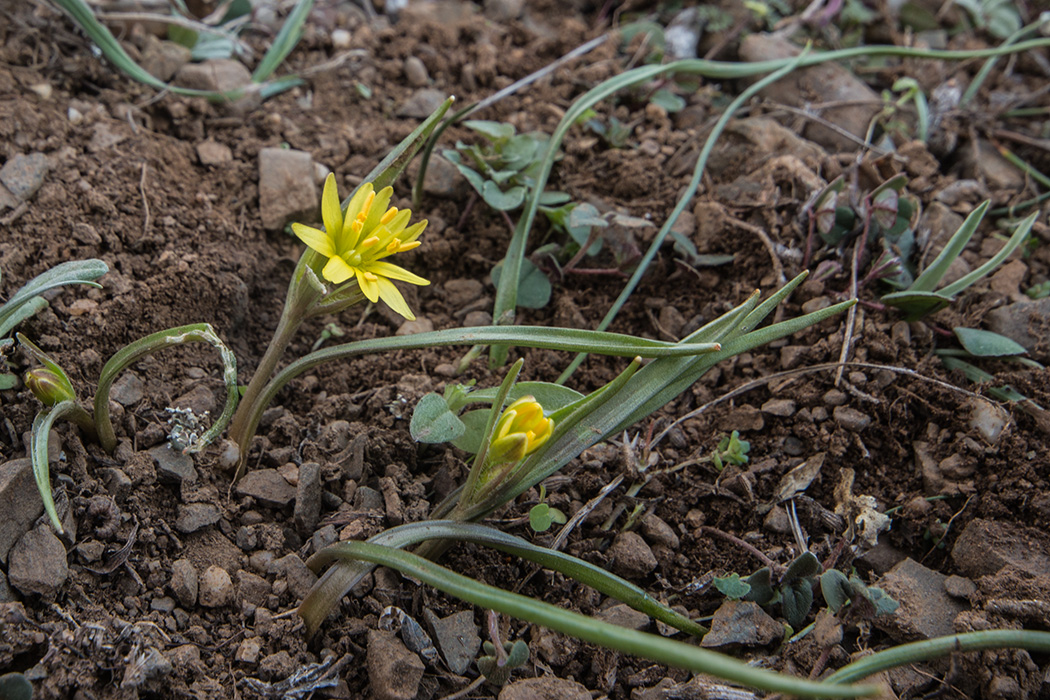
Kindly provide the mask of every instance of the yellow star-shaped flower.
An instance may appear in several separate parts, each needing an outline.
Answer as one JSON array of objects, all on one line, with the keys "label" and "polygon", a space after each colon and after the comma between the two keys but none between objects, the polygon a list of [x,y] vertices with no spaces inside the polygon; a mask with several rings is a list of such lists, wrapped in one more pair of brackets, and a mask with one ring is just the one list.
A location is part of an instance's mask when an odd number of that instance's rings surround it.
[{"label": "yellow star-shaped flower", "polygon": [[321,273],[325,279],[338,285],[355,277],[362,292],[373,303],[381,299],[395,311],[409,320],[415,319],[404,298],[391,279],[422,286],[429,285],[429,281],[383,259],[393,254],[414,249],[420,245],[417,240],[428,223],[424,220],[406,228],[412,211],[388,207],[392,194],[391,186],[375,192],[372,183],[364,183],[353,196],[344,215],[341,208],[334,174],[328,174],[322,196],[322,219],[325,227],[324,231],[294,222],[291,229],[306,245],[329,259]]}]

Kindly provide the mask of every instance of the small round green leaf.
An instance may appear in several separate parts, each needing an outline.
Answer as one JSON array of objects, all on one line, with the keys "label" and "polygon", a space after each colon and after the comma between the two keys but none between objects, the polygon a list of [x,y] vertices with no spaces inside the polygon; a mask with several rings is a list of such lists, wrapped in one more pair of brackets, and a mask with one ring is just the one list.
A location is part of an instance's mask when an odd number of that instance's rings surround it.
[{"label": "small round green leaf", "polygon": [[454,440],[462,435],[466,429],[464,424],[449,408],[444,398],[437,394],[431,393],[423,396],[417,404],[410,422],[410,433],[415,441],[427,443],[440,443]]},{"label": "small round green leaf", "polygon": [[966,351],[972,355],[980,357],[997,357],[1021,355],[1025,353],[1026,349],[1015,341],[1002,335],[990,331],[961,327],[957,327],[953,330],[960,343]]}]

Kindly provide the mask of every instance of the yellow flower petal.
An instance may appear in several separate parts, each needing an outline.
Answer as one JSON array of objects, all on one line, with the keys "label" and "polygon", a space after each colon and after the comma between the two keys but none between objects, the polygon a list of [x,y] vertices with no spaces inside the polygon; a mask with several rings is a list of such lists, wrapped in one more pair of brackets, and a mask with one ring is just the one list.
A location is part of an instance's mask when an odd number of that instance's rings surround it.
[{"label": "yellow flower petal", "polygon": [[356,247],[358,235],[351,229],[369,196],[374,190],[372,183],[363,183],[354,194],[347,208],[338,244],[341,253],[345,253]]},{"label": "yellow flower petal", "polygon": [[[360,268],[352,268],[355,274],[360,288],[367,298],[373,303],[377,302],[380,299],[378,279],[369,279],[369,275],[365,271]],[[374,278],[375,274],[370,276]]]},{"label": "yellow flower petal", "polygon": [[398,235],[399,238],[406,242],[411,242],[416,240],[423,232],[427,226],[428,222],[427,220],[421,220]]},{"label": "yellow flower petal", "polygon": [[343,220],[338,193],[336,178],[333,173],[329,173],[325,181],[321,203],[322,217],[326,230],[333,241],[339,236],[343,225]]},{"label": "yellow flower petal", "polygon": [[402,281],[421,286],[428,286],[430,282],[398,266],[388,263],[380,261],[375,261],[362,266],[367,270],[377,275],[377,276]]},{"label": "yellow flower petal", "polygon": [[340,257],[334,256],[329,259],[322,272],[323,277],[336,284],[340,284],[354,276],[355,270],[351,267]]},{"label": "yellow flower petal", "polygon": [[379,226],[381,220],[386,214],[393,192],[392,187],[385,187],[377,193],[366,218],[365,223],[365,231],[370,231]]},{"label": "yellow flower petal", "polygon": [[326,233],[315,228],[292,222],[291,226],[294,233],[308,246],[322,255],[329,257],[335,255],[335,249],[331,237]]},{"label": "yellow flower petal", "polygon": [[385,303],[393,310],[408,320],[415,320],[415,317],[401,293],[389,280],[383,277],[378,277],[377,282],[380,296]]}]

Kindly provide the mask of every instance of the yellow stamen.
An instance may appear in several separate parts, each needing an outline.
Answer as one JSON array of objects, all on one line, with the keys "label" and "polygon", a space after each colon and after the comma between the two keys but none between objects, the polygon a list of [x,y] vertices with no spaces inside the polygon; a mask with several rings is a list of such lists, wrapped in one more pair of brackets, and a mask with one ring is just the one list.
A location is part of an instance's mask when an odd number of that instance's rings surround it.
[{"label": "yellow stamen", "polygon": [[371,236],[360,243],[360,247],[364,248],[365,247],[370,247],[378,243],[380,239],[376,236]]},{"label": "yellow stamen", "polygon": [[392,206],[383,216],[380,220],[380,225],[386,225],[395,217],[398,212],[398,208]]},{"label": "yellow stamen", "polygon": [[412,241],[414,242],[404,243],[399,245],[397,252],[404,252],[415,248],[420,246],[422,244],[418,241]]},{"label": "yellow stamen", "polygon": [[395,237],[388,245],[386,249],[388,253],[392,254],[396,253],[400,251],[401,241]]},{"label": "yellow stamen", "polygon": [[364,203],[361,211],[357,218],[367,218],[371,207],[375,199],[375,192],[373,191],[368,194]]},{"label": "yellow stamen", "polygon": [[360,234],[363,228],[364,222],[362,219],[358,218],[351,224],[351,228],[355,236]]},{"label": "yellow stamen", "polygon": [[371,281],[375,281],[378,279],[376,275],[374,273],[365,271],[363,275],[366,280]]}]

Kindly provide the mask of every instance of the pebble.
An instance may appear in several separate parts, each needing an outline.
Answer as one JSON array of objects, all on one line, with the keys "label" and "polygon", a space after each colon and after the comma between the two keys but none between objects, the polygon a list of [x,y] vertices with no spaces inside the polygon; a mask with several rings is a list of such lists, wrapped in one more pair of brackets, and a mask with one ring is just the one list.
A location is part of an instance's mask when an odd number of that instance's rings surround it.
[{"label": "pebble", "polygon": [[764,413],[781,417],[788,417],[794,414],[796,409],[796,404],[794,400],[788,399],[771,399],[762,404],[760,410]]},{"label": "pebble", "polygon": [[968,599],[977,592],[977,587],[975,583],[968,578],[956,575],[949,575],[944,582],[944,588],[946,593],[951,596],[957,598]]},{"label": "pebble", "polygon": [[483,5],[484,9],[484,15],[491,20],[498,22],[507,22],[516,19],[521,16],[525,6],[525,0],[485,0]]},{"label": "pebble", "polygon": [[248,86],[251,82],[251,75],[245,66],[236,60],[228,59],[211,59],[196,63],[188,63],[180,68],[175,76],[175,82],[182,87],[200,90],[227,92]]},{"label": "pebble", "polygon": [[291,553],[273,562],[274,569],[282,575],[287,583],[289,590],[296,599],[300,600],[306,596],[312,588],[318,578],[295,553]]},{"label": "pebble", "polygon": [[218,166],[232,161],[233,157],[232,150],[226,145],[209,139],[196,145],[196,152],[199,160],[202,165],[211,166]]},{"label": "pebble", "polygon": [[321,468],[318,462],[305,462],[300,466],[296,491],[293,517],[298,533],[305,537],[309,536],[315,529],[319,521],[322,497]]},{"label": "pebble", "polygon": [[343,52],[353,47],[353,38],[351,33],[344,29],[334,29],[331,34],[332,47]]},{"label": "pebble", "polygon": [[994,445],[999,441],[1003,431],[1010,421],[1010,413],[998,403],[982,398],[970,398],[971,411],[969,421],[969,427],[978,432],[987,443]]},{"label": "pebble", "polygon": [[355,510],[362,510],[382,513],[385,506],[383,496],[379,491],[366,486],[361,486],[355,491],[353,499],[353,506]]},{"label": "pebble", "polygon": [[10,586],[6,574],[0,569],[0,604],[4,603],[17,602],[17,596],[13,589]]},{"label": "pebble", "polygon": [[252,497],[264,505],[277,508],[285,506],[295,498],[297,490],[274,469],[260,469],[248,472],[236,485],[236,491],[239,495]]},{"label": "pebble", "polygon": [[378,630],[369,630],[368,634],[366,663],[373,697],[377,700],[411,700],[416,697],[425,667],[419,656],[409,650],[393,632]]},{"label": "pebble", "polygon": [[643,535],[654,545],[660,545],[672,550],[677,550],[680,545],[680,540],[673,528],[662,519],[653,513],[648,513],[643,518],[641,522],[641,530]]},{"label": "pebble", "polygon": [[478,310],[476,311],[472,311],[466,314],[463,320],[463,327],[476,327],[492,325],[493,320],[491,314],[487,311]]},{"label": "pebble", "polygon": [[884,574],[906,558],[906,553],[887,543],[880,541],[872,548],[857,558],[858,568],[862,573],[873,572],[878,575]]},{"label": "pebble", "polygon": [[240,603],[248,603],[256,607],[263,606],[272,591],[271,585],[265,578],[245,570],[239,570],[235,573],[236,585],[236,600]]},{"label": "pebble", "polygon": [[1021,345],[1031,354],[1032,358],[1040,362],[1050,361],[1050,335],[1045,332],[1046,327],[1050,327],[1050,296],[1039,300],[1018,302],[989,311],[985,317],[989,330],[1009,338]]},{"label": "pebble", "polygon": [[505,686],[498,695],[498,700],[590,700],[592,696],[590,691],[583,685],[573,680],[559,678],[551,676],[541,676],[512,682]]},{"label": "pebble", "polygon": [[333,525],[326,525],[313,533],[311,537],[311,545],[312,551],[316,553],[338,541],[338,533]]},{"label": "pebble", "polygon": [[0,503],[4,504],[3,515],[0,519],[0,562],[6,563],[11,549],[30,528],[43,511],[43,504],[33,475],[31,459],[21,458],[0,464]]},{"label": "pebble", "polygon": [[295,662],[287,650],[281,650],[263,658],[259,665],[259,669],[260,675],[271,680],[286,679],[294,673],[297,667]]},{"label": "pebble", "polygon": [[425,317],[418,317],[417,319],[404,321],[397,330],[395,335],[400,336],[412,335],[419,333],[430,332],[434,330],[434,325],[433,321]]},{"label": "pebble", "polygon": [[447,305],[450,309],[457,310],[464,307],[481,298],[484,292],[484,285],[476,279],[462,278],[449,280],[443,286]]},{"label": "pebble", "polygon": [[608,623],[629,629],[640,631],[646,629],[650,623],[650,618],[646,614],[636,610],[625,604],[621,603],[602,610],[595,617],[600,620]]},{"label": "pebble", "polygon": [[959,572],[971,578],[995,574],[1008,564],[1036,578],[1050,576],[1050,539],[1043,529],[1015,525],[1009,522],[974,518],[959,535],[952,549],[951,556]]},{"label": "pebble", "polygon": [[444,618],[438,618],[428,607],[424,612],[425,619],[435,642],[452,673],[464,676],[477,654],[482,644],[472,610],[465,610]]},{"label": "pebble", "polygon": [[909,324],[903,321],[896,321],[891,327],[891,338],[898,346],[906,347],[911,344],[911,333]]},{"label": "pebble", "polygon": [[107,492],[119,503],[123,502],[130,493],[133,483],[130,478],[122,469],[111,467],[106,467],[97,471]]},{"label": "pebble", "polygon": [[42,523],[23,535],[10,551],[7,574],[10,585],[24,595],[36,594],[46,599],[53,598],[66,581],[69,572],[65,548],[52,530],[49,524]]},{"label": "pebble", "polygon": [[199,584],[197,570],[188,559],[180,559],[172,563],[172,571],[169,586],[177,599],[181,602],[184,607],[191,608],[195,606],[197,602]]},{"label": "pebble", "polygon": [[236,650],[234,660],[239,663],[254,664],[258,661],[262,648],[262,640],[258,637],[250,637],[242,641]]},{"label": "pebble", "polygon": [[825,405],[835,407],[844,405],[849,400],[846,394],[840,390],[836,389],[831,389],[825,393],[823,397],[823,401]]},{"label": "pebble", "polygon": [[435,154],[430,159],[424,178],[423,188],[425,193],[440,198],[452,198],[457,196],[463,188],[459,172],[453,164],[443,157]]},{"label": "pebble", "polygon": [[406,80],[409,85],[417,88],[422,87],[429,82],[429,78],[427,70],[422,60],[415,56],[409,56],[404,61],[403,68]]},{"label": "pebble", "polygon": [[145,394],[145,385],[143,381],[137,374],[130,372],[125,372],[113,383],[110,393],[110,400],[115,401],[125,407],[130,406],[141,400]]},{"label": "pebble", "polygon": [[217,506],[209,503],[193,503],[179,506],[175,527],[181,533],[188,534],[218,523],[221,518],[221,512]]},{"label": "pebble", "polygon": [[425,119],[435,112],[443,103],[447,96],[444,91],[431,88],[422,88],[413,93],[408,99],[398,110],[396,114],[399,117]]},{"label": "pebble", "polygon": [[644,577],[654,570],[658,563],[649,546],[639,534],[632,532],[626,532],[618,535],[606,553],[610,561],[609,566],[613,572],[628,579]]},{"label": "pebble", "polygon": [[660,310],[658,319],[661,328],[667,333],[676,339],[682,337],[682,330],[687,322],[683,314],[674,306],[670,305],[665,305]]},{"label": "pebble", "polygon": [[786,346],[780,349],[780,362],[782,370],[787,370],[797,368],[807,361],[810,349],[809,346]]},{"label": "pebble", "polygon": [[157,465],[157,473],[159,480],[165,483],[180,484],[184,482],[195,482],[198,478],[192,458],[172,449],[166,442],[147,451]]},{"label": "pebble", "polygon": [[929,639],[954,633],[954,618],[967,607],[949,596],[945,591],[945,575],[927,568],[908,557],[895,566],[876,584],[901,605],[896,614],[874,617],[874,625],[884,631],[897,641]]},{"label": "pebble", "polygon": [[305,223],[316,222],[319,216],[319,200],[317,187],[314,180],[314,164],[311,155],[305,151],[277,148],[262,148],[259,153],[259,214],[263,227],[268,230],[279,230],[292,220]]},{"label": "pebble", "polygon": [[757,603],[746,601],[728,600],[721,605],[715,613],[710,626],[710,631],[701,642],[701,646],[707,648],[716,648],[730,645],[763,646],[770,644],[782,638],[784,633],[784,627],[765,612]]},{"label": "pebble", "polygon": [[148,72],[159,80],[166,82],[170,81],[180,69],[191,61],[192,51],[186,47],[172,41],[163,41],[149,34],[139,64]]},{"label": "pebble", "polygon": [[860,432],[870,424],[872,419],[864,413],[858,410],[844,406],[836,406],[833,412],[833,418],[841,427],[854,432]]},{"label": "pebble", "polygon": [[159,612],[166,614],[172,612],[176,605],[176,601],[172,598],[168,596],[159,597],[153,598],[150,603],[150,609]]},{"label": "pebble", "polygon": [[213,564],[206,569],[199,581],[199,602],[201,606],[212,608],[224,606],[232,600],[233,594],[233,584],[229,573],[221,567]]},{"label": "pebble", "polygon": [[35,152],[28,155],[20,154],[10,157],[0,170],[0,182],[17,200],[26,201],[32,197],[42,185],[48,173],[50,166],[47,156],[42,153]]}]

